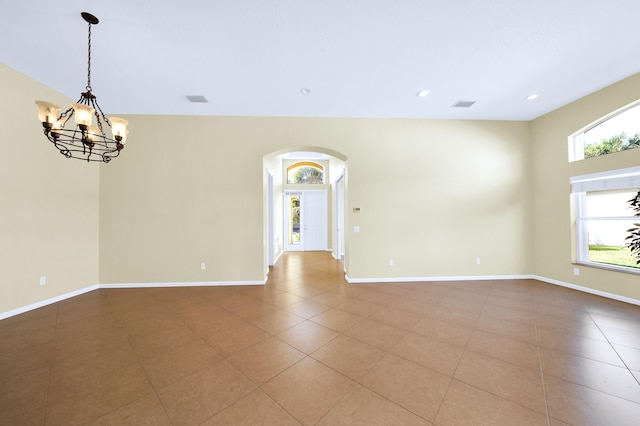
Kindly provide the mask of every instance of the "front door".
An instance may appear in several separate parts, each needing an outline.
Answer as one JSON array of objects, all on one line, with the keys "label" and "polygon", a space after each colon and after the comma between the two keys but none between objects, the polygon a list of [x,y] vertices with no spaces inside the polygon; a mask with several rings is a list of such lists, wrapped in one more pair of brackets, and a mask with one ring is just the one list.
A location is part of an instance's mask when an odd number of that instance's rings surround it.
[{"label": "front door", "polygon": [[327,190],[307,190],[309,191],[289,192],[285,193],[284,201],[285,221],[285,250],[290,251],[298,250],[302,251],[327,250],[327,228],[328,224],[327,217]]}]

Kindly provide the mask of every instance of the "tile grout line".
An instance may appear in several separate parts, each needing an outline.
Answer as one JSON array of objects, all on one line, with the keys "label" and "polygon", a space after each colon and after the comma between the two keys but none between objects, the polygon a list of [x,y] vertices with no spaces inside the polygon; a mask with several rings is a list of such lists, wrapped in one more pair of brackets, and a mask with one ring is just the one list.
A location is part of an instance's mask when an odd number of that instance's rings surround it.
[{"label": "tile grout line", "polygon": [[469,342],[471,339],[471,334],[476,330],[476,326],[482,314],[483,309],[487,302],[486,301],[488,294],[486,294],[483,303],[482,308],[474,322],[473,327],[468,327],[472,330],[466,342],[462,353],[451,376],[451,380],[450,380],[441,402],[436,412],[433,421],[434,423],[438,417],[444,401],[448,394],[452,384],[455,379],[455,375],[458,370],[461,361],[468,349]]},{"label": "tile grout line", "polygon": [[[624,365],[624,367],[606,362],[586,357],[581,354],[574,354],[562,351],[557,352],[563,353],[580,358],[598,363],[604,364],[618,368],[626,369],[635,381],[638,382],[638,380],[628,367],[622,358],[615,349],[604,333],[603,334],[599,327],[594,320],[594,325],[599,329],[606,341],[620,359]],[[552,376],[561,381],[574,385],[616,398],[638,404],[640,403],[634,400],[614,394],[608,392],[600,389],[565,378]],[[577,336],[590,340],[605,343],[599,340],[584,336]],[[591,314],[588,310],[584,310],[592,319]]]},{"label": "tile grout line", "polygon": [[[57,345],[54,343],[52,350],[55,352],[52,354],[52,358],[49,364],[49,376],[47,386],[47,390],[45,398],[45,406],[43,419],[41,424],[45,425],[49,411],[49,395],[51,391],[51,387],[53,374],[53,369],[55,362],[57,358]],[[59,302],[55,303],[56,309],[56,320],[54,332],[54,341],[56,337],[58,332],[59,312]]]},{"label": "tile grout line", "polygon": [[548,398],[546,389],[546,385],[543,368],[540,348],[538,334],[537,320],[534,318],[534,326],[536,337],[536,346],[538,354],[539,370],[542,383],[543,394],[544,398],[545,408],[547,418],[547,422],[549,426],[550,426],[550,417],[548,403]]},{"label": "tile grout line", "polygon": [[[127,342],[132,352],[135,356],[138,363],[147,378],[149,385],[151,388],[167,419],[173,424],[173,421],[169,414],[165,405],[159,395],[159,390],[155,387],[147,370],[144,366],[142,360],[140,356],[136,351],[131,342],[131,337],[119,318],[118,319],[116,315],[116,320],[124,331],[127,337]],[[148,296],[153,298],[157,300],[164,306],[160,300],[154,295],[152,293],[145,290],[145,292]],[[109,304],[114,310],[115,308],[110,299],[107,298]],[[145,395],[137,400],[130,403],[129,405],[137,401],[146,397]],[[119,407],[112,411],[113,413],[123,407]],[[176,315],[174,311],[171,315]]]},{"label": "tile grout line", "polygon": [[[298,423],[299,425],[303,425],[302,424],[292,413],[279,403],[271,397],[268,393],[263,390],[261,386],[258,386],[257,390],[261,392],[275,404],[288,414],[290,415],[292,419]],[[267,384],[270,380],[266,382]]]},{"label": "tile grout line", "polygon": [[[420,418],[432,423],[429,419],[424,418],[423,416],[404,406],[390,399],[386,396],[381,394],[375,390],[370,388],[362,383],[351,378],[342,373],[327,365],[321,361],[311,357],[311,358],[325,366],[340,375],[355,383],[350,386],[354,388],[354,384],[362,387],[368,391],[373,393],[383,399]],[[396,356],[403,359],[403,358],[391,353],[390,351],[387,351],[367,372],[363,374],[359,380],[361,380],[371,371],[381,363],[384,358],[388,355]],[[337,405],[337,401],[327,412],[323,417],[323,418]],[[340,400],[344,399],[349,392],[347,392]],[[408,360],[406,361],[414,363]]]},{"label": "tile grout line", "polygon": [[[302,425],[298,418],[285,407],[271,397],[263,388],[263,386],[269,383],[275,379],[294,366],[301,362],[306,358],[311,358],[306,353],[305,356],[291,365],[286,368],[260,385],[255,384],[252,380],[245,375],[245,377],[253,383],[254,383],[259,390],[275,403],[291,416],[295,421]],[[245,374],[238,369],[243,375]]]},{"label": "tile grout line", "polygon": [[[371,371],[388,355],[399,356],[390,352],[392,348],[396,346],[399,341],[394,344],[391,349],[385,350],[361,341],[336,330],[331,329],[332,331],[336,331],[338,335],[331,339],[320,347],[315,349],[311,354],[305,354],[306,356],[269,380],[267,383],[306,358],[309,358],[319,363],[327,368],[344,377],[351,382],[350,387],[361,386],[365,389],[408,412],[412,413],[414,415],[427,421],[430,421],[419,414],[403,406],[372,389],[366,386],[359,381],[367,375]],[[365,372],[359,380],[355,380],[341,372],[328,365],[321,360],[315,358],[311,355],[341,336],[352,339],[377,349],[379,349],[385,352],[375,364]],[[339,400],[334,403],[318,421],[319,422],[331,412],[335,406],[343,400],[351,392],[351,388]],[[355,324],[344,331],[347,331],[357,325]],[[287,342],[283,342],[290,346]],[[413,363],[413,361],[407,360],[408,361]],[[296,417],[292,415],[293,417],[297,419]]]},{"label": "tile grout line", "polygon": [[[596,321],[589,310],[586,311],[594,324],[603,336],[612,349],[616,354],[632,377],[640,386],[640,379],[633,373],[631,369],[612,343]],[[620,345],[623,346],[625,345]]]}]

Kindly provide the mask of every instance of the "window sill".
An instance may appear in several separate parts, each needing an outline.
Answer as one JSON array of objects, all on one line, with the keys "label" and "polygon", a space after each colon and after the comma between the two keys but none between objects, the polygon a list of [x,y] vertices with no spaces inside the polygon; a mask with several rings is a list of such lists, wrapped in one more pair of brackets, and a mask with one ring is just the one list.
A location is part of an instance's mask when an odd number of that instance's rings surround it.
[{"label": "window sill", "polygon": [[579,261],[574,264],[583,266],[606,270],[631,274],[636,275],[640,275],[640,268],[635,268],[612,265],[594,262]]}]

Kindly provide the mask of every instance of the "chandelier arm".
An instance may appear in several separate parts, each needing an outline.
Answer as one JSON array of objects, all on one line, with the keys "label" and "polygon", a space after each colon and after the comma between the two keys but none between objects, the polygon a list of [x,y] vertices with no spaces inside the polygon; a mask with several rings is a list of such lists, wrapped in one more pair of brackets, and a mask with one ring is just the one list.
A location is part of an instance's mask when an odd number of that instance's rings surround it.
[{"label": "chandelier arm", "polygon": [[118,157],[120,153],[120,150],[116,150],[108,154],[112,154],[114,155],[107,156],[107,153],[102,154],[102,161],[106,163],[108,163],[112,159]]},{"label": "chandelier arm", "polygon": [[87,145],[84,146],[88,146],[88,149],[87,162],[89,162],[92,155],[93,145],[91,144]]},{"label": "chandelier arm", "polygon": [[[73,115],[73,107],[70,107],[70,108],[63,112],[62,112],[58,118],[58,122],[59,121],[62,128],[64,128],[67,122]],[[64,120],[64,121],[61,120],[65,119]]]},{"label": "chandelier arm", "polygon": [[80,98],[76,103],[90,106],[90,98],[93,96],[91,92],[83,92]]},{"label": "chandelier arm", "polygon": [[113,147],[113,143],[109,138],[101,137],[92,143],[88,143],[81,131],[77,129],[60,130],[56,133],[44,129],[45,135],[50,142],[59,150],[61,154],[67,158],[73,158],[85,160],[91,162],[100,162],[109,163],[111,159],[119,156],[120,152],[117,145]]},{"label": "chandelier arm", "polygon": [[100,131],[103,136],[105,135],[102,123],[102,120],[100,119],[99,110],[101,113],[99,105],[96,103],[94,99],[90,99],[92,100],[90,102],[94,110],[94,114],[96,118],[97,125],[100,130]]},{"label": "chandelier arm", "polygon": [[58,135],[53,133],[48,129],[44,128],[44,132],[49,141],[53,143],[55,147],[59,150],[61,154],[68,158],[72,157],[72,155],[70,151],[64,143],[59,142],[59,137]]},{"label": "chandelier arm", "polygon": [[61,154],[65,156],[65,158],[71,158],[72,156],[71,150],[65,145],[57,142],[58,141],[54,140],[52,141]]},{"label": "chandelier arm", "polygon": [[102,123],[100,118],[102,118],[109,127],[111,127],[111,123],[110,122],[101,109],[98,103],[93,99],[91,100],[92,106],[93,106],[95,111],[95,115],[97,119],[98,125],[104,135],[104,131],[102,127]]}]

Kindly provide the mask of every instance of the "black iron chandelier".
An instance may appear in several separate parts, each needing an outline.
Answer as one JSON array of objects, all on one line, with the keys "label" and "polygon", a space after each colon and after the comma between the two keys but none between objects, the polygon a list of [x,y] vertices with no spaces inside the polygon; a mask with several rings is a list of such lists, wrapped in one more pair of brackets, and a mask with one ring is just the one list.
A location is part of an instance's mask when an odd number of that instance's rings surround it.
[{"label": "black iron chandelier", "polygon": [[[74,158],[107,163],[117,156],[124,147],[127,135],[127,120],[115,117],[107,118],[102,111],[91,88],[91,26],[99,23],[99,19],[89,13],[84,12],[80,14],[88,24],[88,67],[86,92],[81,93],[80,99],[64,112],[60,113],[61,107],[46,101],[35,101],[38,106],[39,118],[42,123],[45,135],[66,158]],[[112,139],[106,136],[103,126],[103,120],[111,129]],[[76,126],[66,127],[71,117],[75,117]],[[93,115],[96,119],[96,126],[93,125]]]}]

